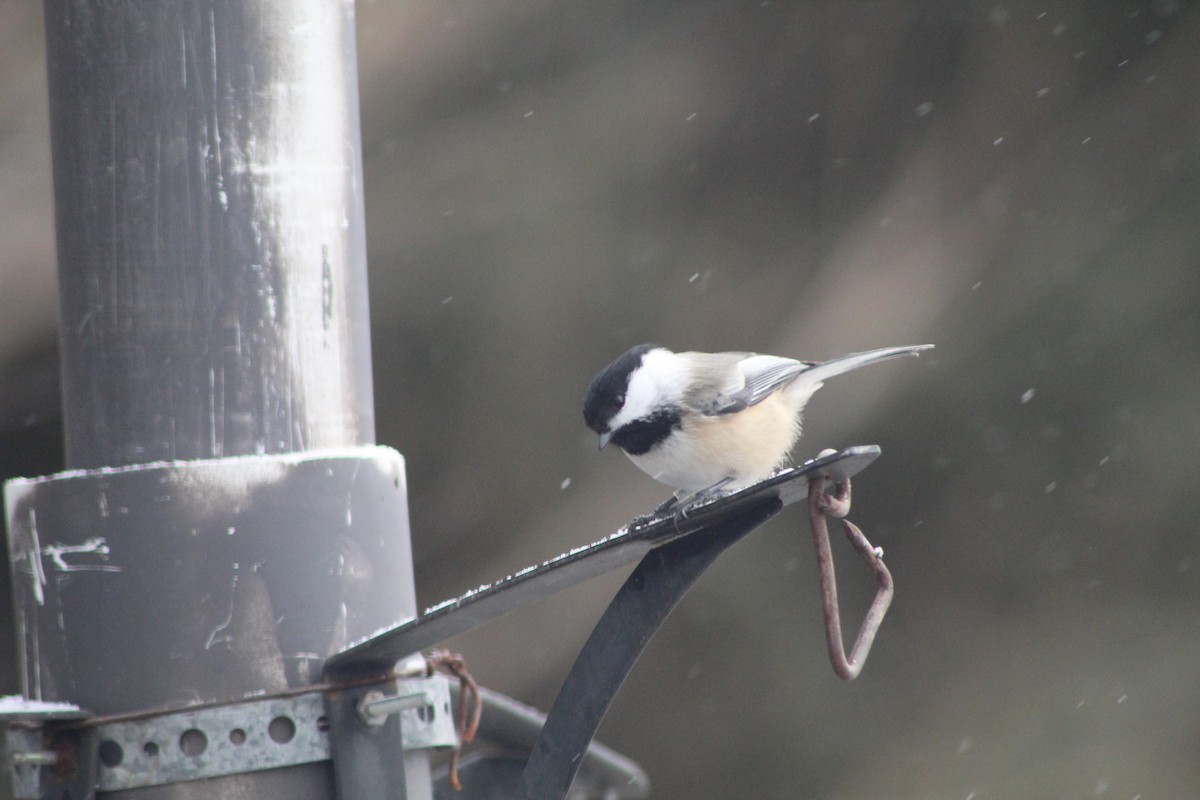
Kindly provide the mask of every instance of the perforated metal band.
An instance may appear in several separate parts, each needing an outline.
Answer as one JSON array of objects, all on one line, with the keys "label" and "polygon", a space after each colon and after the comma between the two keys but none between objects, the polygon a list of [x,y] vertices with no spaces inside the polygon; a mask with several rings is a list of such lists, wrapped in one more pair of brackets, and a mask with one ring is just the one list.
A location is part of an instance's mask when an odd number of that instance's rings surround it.
[{"label": "perforated metal band", "polygon": [[[193,710],[180,711],[99,725],[96,729],[99,752],[99,791],[106,792],[196,780],[327,760],[332,756],[324,696],[316,692],[285,698],[267,698]],[[434,703],[400,712],[404,750],[453,746],[457,743],[447,678],[437,675],[427,678],[397,680],[398,695],[430,693]]]}]

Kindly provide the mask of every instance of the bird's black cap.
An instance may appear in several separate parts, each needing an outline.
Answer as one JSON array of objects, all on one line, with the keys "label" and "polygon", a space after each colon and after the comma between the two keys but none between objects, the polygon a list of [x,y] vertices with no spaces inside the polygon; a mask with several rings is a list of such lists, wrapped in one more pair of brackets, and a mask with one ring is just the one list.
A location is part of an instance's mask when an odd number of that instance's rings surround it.
[{"label": "bird's black cap", "polygon": [[647,343],[633,347],[619,357],[597,374],[589,386],[584,399],[583,412],[585,422],[590,429],[599,434],[608,433],[608,422],[620,411],[623,405],[631,373],[640,366],[644,355],[659,345]]}]

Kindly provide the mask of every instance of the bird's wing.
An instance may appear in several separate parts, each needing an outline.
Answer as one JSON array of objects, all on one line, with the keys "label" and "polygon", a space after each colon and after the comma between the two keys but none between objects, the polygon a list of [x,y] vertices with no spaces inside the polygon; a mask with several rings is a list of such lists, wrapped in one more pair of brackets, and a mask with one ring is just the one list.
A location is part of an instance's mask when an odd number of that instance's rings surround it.
[{"label": "bird's wing", "polygon": [[679,354],[690,361],[690,372],[693,377],[692,388],[684,400],[693,408],[709,416],[734,413],[759,403],[788,384],[798,380],[797,391],[807,385],[810,394],[829,378],[870,364],[902,356],[915,355],[932,348],[932,344],[886,348],[851,354],[818,363],[752,353],[689,353]]},{"label": "bird's wing", "polygon": [[708,375],[708,380],[695,381],[693,390],[685,400],[703,414],[712,416],[737,412],[759,403],[807,369],[811,367],[810,363],[775,356],[750,353],[689,353],[684,355],[695,364],[692,375]]}]

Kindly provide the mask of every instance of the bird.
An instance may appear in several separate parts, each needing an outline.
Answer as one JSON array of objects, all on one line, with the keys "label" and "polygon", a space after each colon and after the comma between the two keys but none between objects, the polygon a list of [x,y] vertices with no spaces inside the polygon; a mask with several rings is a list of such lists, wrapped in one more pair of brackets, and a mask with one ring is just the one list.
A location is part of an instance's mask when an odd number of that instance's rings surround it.
[{"label": "bird", "polygon": [[750,352],[675,352],[655,344],[641,344],[626,351],[596,375],[586,391],[583,407],[584,422],[598,437],[599,450],[615,444],[643,471],[676,491],[660,508],[736,491],[770,477],[783,465],[801,433],[801,417],[806,403],[828,378],[871,364],[929,350],[934,344],[891,347],[850,354],[819,363]]}]

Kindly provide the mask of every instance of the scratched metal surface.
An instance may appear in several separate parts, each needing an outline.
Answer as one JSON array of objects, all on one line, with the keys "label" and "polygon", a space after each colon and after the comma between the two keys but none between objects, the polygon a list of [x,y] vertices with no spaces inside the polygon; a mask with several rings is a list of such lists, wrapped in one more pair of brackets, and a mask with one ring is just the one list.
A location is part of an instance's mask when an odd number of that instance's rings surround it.
[{"label": "scratched metal surface", "polygon": [[45,4],[61,319],[62,374],[67,465],[93,467],[370,444],[374,438],[353,4],[309,2],[221,3],[144,3],[139,0],[87,4],[56,0]]},{"label": "scratched metal surface", "polygon": [[415,610],[415,597],[402,577],[411,574],[402,460],[396,451],[380,447],[293,455],[164,464],[114,470],[80,470],[45,478],[12,480],[5,486],[23,691],[27,698],[67,700],[100,715],[236,697],[266,689],[308,684],[320,677],[322,659],[350,641]]}]

